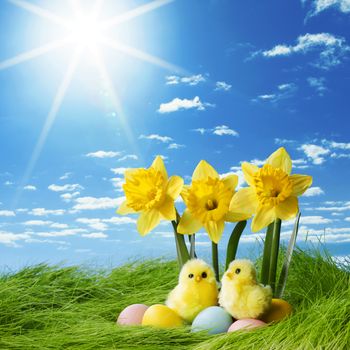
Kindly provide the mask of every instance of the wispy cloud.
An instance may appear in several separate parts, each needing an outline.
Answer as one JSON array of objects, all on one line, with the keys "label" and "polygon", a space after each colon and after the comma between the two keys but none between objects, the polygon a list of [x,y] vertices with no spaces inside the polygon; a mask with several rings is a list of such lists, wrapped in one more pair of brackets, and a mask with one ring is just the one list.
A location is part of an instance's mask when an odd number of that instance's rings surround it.
[{"label": "wispy cloud", "polygon": [[0,210],[0,216],[7,217],[12,217],[16,215],[16,213],[14,211],[10,210]]},{"label": "wispy cloud", "polygon": [[56,209],[54,210],[42,208],[35,208],[27,212],[31,215],[38,216],[57,215],[62,215],[66,212],[65,211],[64,209]]},{"label": "wispy cloud", "polygon": [[193,100],[184,98],[186,99],[175,98],[171,101],[167,103],[162,103],[157,111],[162,114],[175,112],[181,110],[195,109],[200,111],[204,111],[208,107],[212,107],[216,106],[210,103],[202,102],[198,96],[196,96],[192,99]]},{"label": "wispy cloud", "polygon": [[108,225],[98,218],[79,218],[75,220],[77,221],[76,222],[85,224],[89,227],[95,230],[101,231],[105,231],[108,229]]},{"label": "wispy cloud", "polygon": [[308,197],[310,197],[322,195],[324,194],[324,191],[319,187],[314,186],[316,187],[311,187],[308,189],[306,191],[303,195],[303,196]]},{"label": "wispy cloud", "polygon": [[76,197],[80,195],[80,192],[78,191],[77,191],[70,193],[71,192],[61,194],[60,197],[62,200],[68,203],[70,202]]},{"label": "wispy cloud", "polygon": [[157,141],[164,143],[168,143],[174,140],[171,137],[167,136],[163,136],[156,134],[151,134],[149,135],[140,135],[139,138],[140,139],[154,140]]},{"label": "wispy cloud", "polygon": [[70,184],[60,185],[52,184],[48,186],[48,189],[55,192],[71,192],[84,189],[80,184]]},{"label": "wispy cloud", "polygon": [[307,82],[308,82],[310,87],[314,88],[318,95],[322,97],[327,90],[328,90],[326,86],[325,85],[325,81],[326,81],[324,77],[320,77],[318,78],[314,77],[311,77],[307,78]]},{"label": "wispy cloud", "polygon": [[99,150],[99,151],[87,153],[86,156],[86,157],[95,158],[112,158],[119,157],[121,154],[121,152],[109,151],[105,151]]},{"label": "wispy cloud", "polygon": [[19,234],[5,231],[0,231],[0,243],[11,247],[18,247],[17,241],[26,240],[24,239],[30,238],[30,235],[25,233],[23,233]]},{"label": "wispy cloud", "polygon": [[84,238],[95,239],[100,239],[107,238],[108,236],[107,234],[100,232],[96,232],[92,233],[83,234],[80,236]]},{"label": "wispy cloud", "polygon": [[213,134],[215,135],[222,136],[226,135],[233,136],[239,136],[239,134],[238,132],[234,130],[229,128],[228,126],[224,125],[219,125],[221,126],[216,126],[213,130]]},{"label": "wispy cloud", "polygon": [[125,155],[118,159],[118,161],[133,160],[138,160],[138,156],[134,154],[129,154]]},{"label": "wispy cloud", "polygon": [[27,185],[23,187],[24,190],[31,191],[36,191],[37,189],[37,187],[33,185]]},{"label": "wispy cloud", "polygon": [[182,144],[172,143],[170,145],[169,143],[168,149],[180,149],[185,147],[186,146]]},{"label": "wispy cloud", "polygon": [[232,85],[227,83],[223,81],[217,81],[215,85],[216,86],[215,89],[217,91],[221,90],[223,91],[227,91],[231,90],[232,86]]},{"label": "wispy cloud", "polygon": [[[343,13],[349,13],[350,11],[350,1],[348,0],[311,0],[312,5],[311,3],[312,8],[307,16],[310,17],[317,15],[322,12],[328,9],[333,8],[338,10]],[[304,3],[307,1],[303,0],[301,1]]]},{"label": "wispy cloud", "polygon": [[110,170],[116,175],[124,175],[125,171],[129,168],[122,167],[119,167],[115,168],[111,168]]},{"label": "wispy cloud", "polygon": [[[279,44],[269,50],[263,51],[261,53],[264,57],[268,58],[280,56],[289,56],[293,54],[305,54],[314,51],[319,52],[319,59],[313,64],[319,68],[328,69],[341,63],[342,59],[350,49],[343,37],[337,37],[329,33],[324,33],[312,34],[308,33],[298,37],[295,45],[291,45]],[[259,53],[255,53],[256,56]]]},{"label": "wispy cloud", "polygon": [[293,97],[298,88],[296,84],[292,83],[286,83],[278,85],[277,90],[272,93],[264,94],[257,96],[257,98],[252,99],[252,102],[259,102],[257,101],[270,102],[275,103],[281,100]]},{"label": "wispy cloud", "polygon": [[88,210],[107,209],[111,209],[116,208],[121,204],[124,199],[124,197],[113,198],[107,197],[102,197],[98,198],[94,197],[80,197],[75,199],[75,203],[76,203],[73,207],[74,210]]},{"label": "wispy cloud", "polygon": [[305,144],[301,145],[300,150],[304,151],[305,155],[312,160],[313,164],[318,165],[323,164],[325,160],[324,156],[330,153],[330,150],[325,148],[324,147],[313,144]]},{"label": "wispy cloud", "polygon": [[66,172],[65,174],[58,178],[61,180],[65,180],[71,177],[72,173],[70,172]]},{"label": "wispy cloud", "polygon": [[197,74],[199,75],[183,76],[185,77],[175,76],[177,75],[166,76],[166,85],[174,85],[183,84],[193,86],[197,85],[202,82],[206,82],[206,78],[201,74]]}]

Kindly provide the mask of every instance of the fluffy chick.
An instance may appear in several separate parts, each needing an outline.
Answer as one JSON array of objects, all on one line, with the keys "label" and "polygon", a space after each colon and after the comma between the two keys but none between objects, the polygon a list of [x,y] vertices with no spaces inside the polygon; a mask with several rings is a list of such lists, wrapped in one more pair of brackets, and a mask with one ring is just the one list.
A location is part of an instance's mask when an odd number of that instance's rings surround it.
[{"label": "fluffy chick", "polygon": [[256,269],[251,261],[242,259],[244,260],[235,260],[230,264],[228,269],[223,276],[222,281],[222,285],[219,297],[219,304],[236,319],[251,318],[259,318],[270,307],[272,298],[272,291],[270,286],[264,286],[258,283],[256,277]]},{"label": "fluffy chick", "polygon": [[218,301],[218,290],[214,272],[210,266],[201,259],[192,259],[185,264],[181,270],[178,284],[169,294],[166,303],[167,306],[175,311],[187,322],[192,322],[199,312],[208,307],[217,305]]}]

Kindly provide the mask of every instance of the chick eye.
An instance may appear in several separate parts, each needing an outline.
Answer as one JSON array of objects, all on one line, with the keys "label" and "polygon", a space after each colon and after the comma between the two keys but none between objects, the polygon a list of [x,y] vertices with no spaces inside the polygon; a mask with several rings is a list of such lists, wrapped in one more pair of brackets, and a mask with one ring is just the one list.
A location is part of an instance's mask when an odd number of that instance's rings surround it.
[{"label": "chick eye", "polygon": [[207,273],[205,272],[203,272],[201,276],[203,277],[201,278],[206,278],[207,277]]},{"label": "chick eye", "polygon": [[190,279],[194,277],[194,275],[192,273],[187,276],[190,278]]},{"label": "chick eye", "polygon": [[236,274],[239,274],[241,271],[241,269],[237,268],[235,271]]}]

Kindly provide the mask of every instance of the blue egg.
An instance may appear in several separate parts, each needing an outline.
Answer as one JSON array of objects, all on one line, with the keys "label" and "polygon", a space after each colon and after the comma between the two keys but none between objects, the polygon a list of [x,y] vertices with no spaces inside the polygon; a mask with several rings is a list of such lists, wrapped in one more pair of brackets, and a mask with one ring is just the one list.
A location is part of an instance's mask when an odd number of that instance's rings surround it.
[{"label": "blue egg", "polygon": [[233,319],[229,313],[228,313],[222,308],[218,306],[214,306],[207,308],[202,311],[197,315],[192,324],[192,332],[206,331],[210,334],[226,333],[229,328],[233,322]]}]

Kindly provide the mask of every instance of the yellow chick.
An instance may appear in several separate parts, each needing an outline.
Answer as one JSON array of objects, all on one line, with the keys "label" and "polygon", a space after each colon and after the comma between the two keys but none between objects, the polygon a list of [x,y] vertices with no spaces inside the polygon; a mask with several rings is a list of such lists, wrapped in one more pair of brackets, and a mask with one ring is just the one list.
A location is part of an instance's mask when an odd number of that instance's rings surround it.
[{"label": "yellow chick", "polygon": [[178,285],[169,293],[166,303],[167,306],[175,311],[187,322],[192,322],[199,312],[208,307],[217,305],[218,301],[218,290],[214,272],[212,268],[205,262],[199,259],[191,259],[183,267],[180,272]]},{"label": "yellow chick", "polygon": [[264,286],[258,283],[256,277],[256,269],[251,261],[242,259],[243,260],[235,260],[230,264],[228,269],[223,276],[222,281],[222,285],[219,297],[219,304],[236,319],[251,318],[256,319],[263,315],[270,307],[272,298],[272,291],[270,286]]}]

